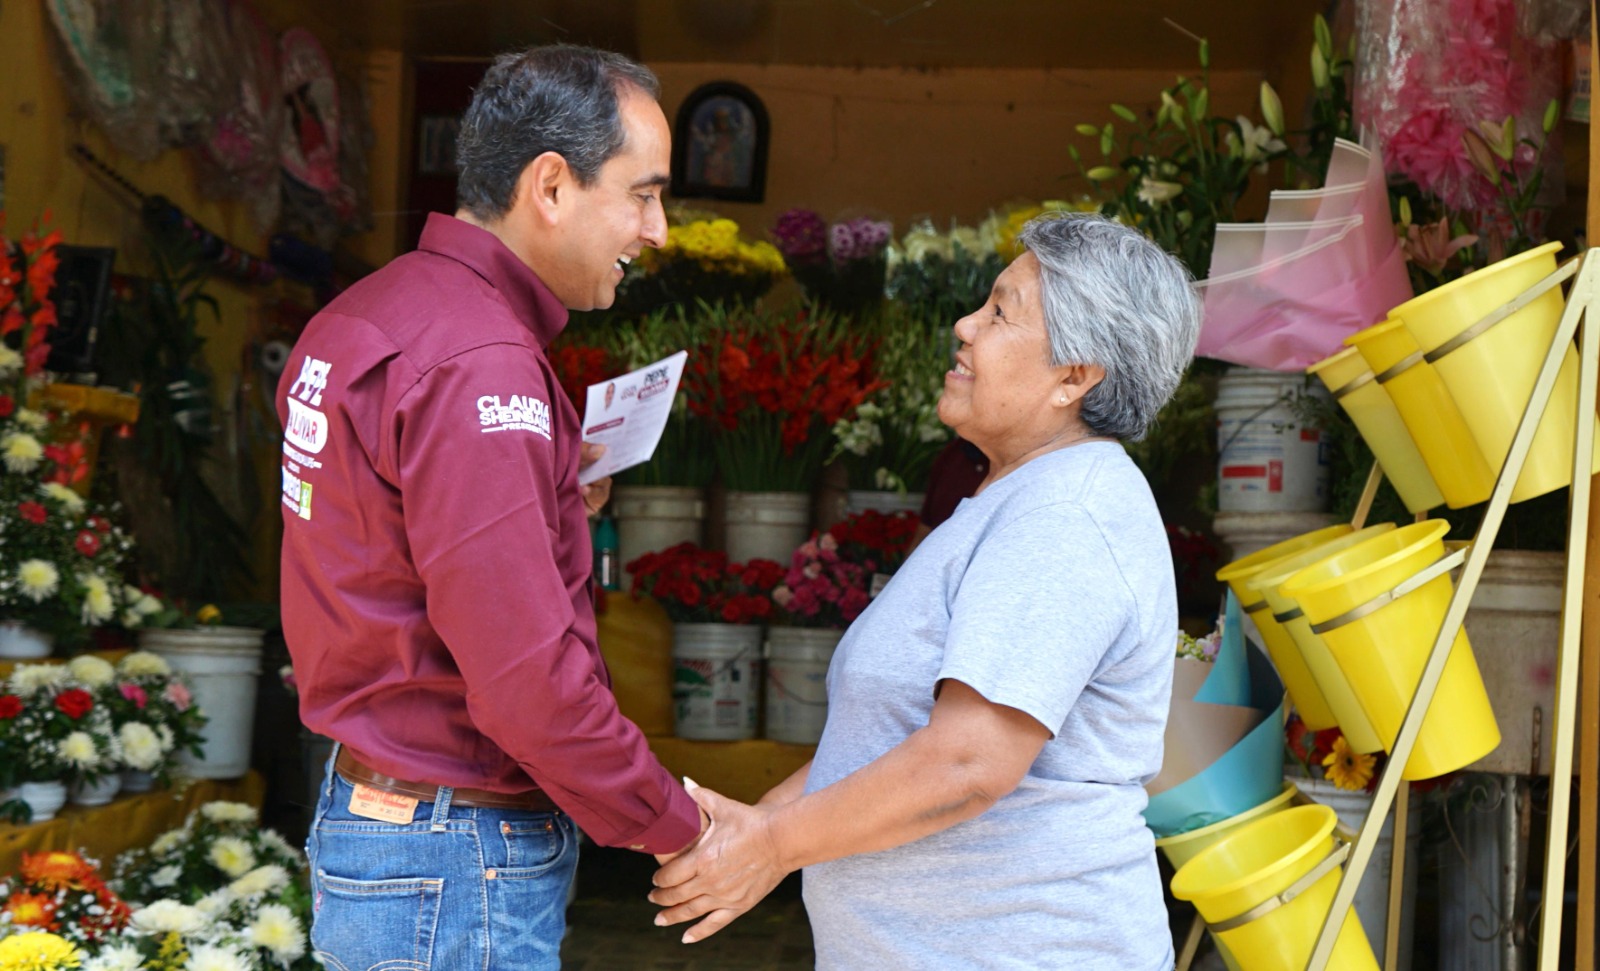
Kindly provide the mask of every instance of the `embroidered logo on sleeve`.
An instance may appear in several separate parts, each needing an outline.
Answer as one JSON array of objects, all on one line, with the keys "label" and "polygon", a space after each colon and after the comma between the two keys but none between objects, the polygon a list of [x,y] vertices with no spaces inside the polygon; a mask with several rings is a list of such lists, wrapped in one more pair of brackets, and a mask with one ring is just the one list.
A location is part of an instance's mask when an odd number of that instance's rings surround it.
[{"label": "embroidered logo on sleeve", "polygon": [[332,364],[306,356],[299,375],[289,390],[287,399],[288,417],[285,428],[285,437],[289,443],[313,455],[319,453],[327,442],[328,423],[324,414],[313,407],[320,405]]},{"label": "embroidered logo on sleeve", "polygon": [[507,404],[501,404],[501,397],[497,395],[486,395],[477,399],[478,419],[483,433],[517,430],[530,431],[552,440],[551,416],[549,406],[540,399],[527,395],[510,395]]}]

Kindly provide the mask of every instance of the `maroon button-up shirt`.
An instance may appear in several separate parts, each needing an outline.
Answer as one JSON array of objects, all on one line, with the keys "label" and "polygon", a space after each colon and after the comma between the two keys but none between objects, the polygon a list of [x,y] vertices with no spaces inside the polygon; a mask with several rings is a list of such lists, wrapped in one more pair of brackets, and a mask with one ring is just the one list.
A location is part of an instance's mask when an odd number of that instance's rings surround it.
[{"label": "maroon button-up shirt", "polygon": [[277,408],[284,423],[282,601],[284,630],[295,667],[304,724],[349,746],[377,770],[401,779],[514,793],[540,786],[598,843],[661,852],[678,851],[699,832],[698,808],[653,757],[640,730],[619,713],[598,647],[590,591],[593,552],[577,477],[581,428],[544,352],[568,321],[565,309],[533,273],[492,234],[451,217],[431,215],[416,251],[398,258],[342,294],[308,324],[279,383]]}]

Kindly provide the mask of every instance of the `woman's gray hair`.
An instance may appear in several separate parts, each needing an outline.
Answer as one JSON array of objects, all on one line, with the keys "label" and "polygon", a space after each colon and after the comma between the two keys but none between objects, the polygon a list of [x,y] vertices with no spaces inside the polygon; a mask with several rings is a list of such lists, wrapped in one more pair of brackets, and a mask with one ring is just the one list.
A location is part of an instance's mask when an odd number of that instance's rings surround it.
[{"label": "woman's gray hair", "polygon": [[1199,332],[1202,304],[1185,267],[1138,231],[1093,214],[1048,214],[1028,222],[1017,241],[1035,255],[1041,266],[1040,290],[1053,367],[1087,363],[1104,368],[1105,378],[1082,398],[1080,418],[1094,433],[1126,441],[1139,441],[1177,387],[1193,355]]},{"label": "woman's gray hair", "polygon": [[518,179],[528,164],[544,152],[557,152],[566,162],[581,186],[591,185],[603,164],[622,149],[625,137],[619,113],[619,98],[627,85],[653,98],[659,97],[659,83],[652,71],[621,55],[582,46],[557,44],[499,56],[484,75],[461,122],[456,143],[459,206],[485,222],[500,218],[509,210]]}]

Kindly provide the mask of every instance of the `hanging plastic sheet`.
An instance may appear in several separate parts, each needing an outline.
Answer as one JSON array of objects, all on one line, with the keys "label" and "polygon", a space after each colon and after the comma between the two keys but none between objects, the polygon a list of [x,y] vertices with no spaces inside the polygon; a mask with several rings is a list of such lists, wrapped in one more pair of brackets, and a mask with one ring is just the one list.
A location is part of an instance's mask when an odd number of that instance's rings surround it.
[{"label": "hanging plastic sheet", "polygon": [[154,5],[155,16],[148,26],[162,49],[153,96],[146,107],[156,115],[164,145],[181,146],[195,143],[207,136],[213,121],[230,107],[239,83],[239,60],[235,55],[224,15],[224,4],[215,0],[159,0]]},{"label": "hanging plastic sheet", "polygon": [[237,82],[228,106],[215,117],[197,152],[205,190],[212,196],[244,199],[250,206],[257,226],[265,231],[276,223],[280,207],[279,176],[279,153],[283,127],[284,105],[276,37],[250,4],[241,0],[219,4],[233,57],[237,60]]},{"label": "hanging plastic sheet", "polygon": [[1196,354],[1249,366],[1282,371],[1300,370],[1336,351],[1345,337],[1385,317],[1389,309],[1412,296],[1404,258],[1389,221],[1387,195],[1382,169],[1373,153],[1350,142],[1339,141],[1330,159],[1328,185],[1316,191],[1273,192],[1266,222],[1218,225],[1210,274],[1200,283],[1206,311]]},{"label": "hanging plastic sheet", "polygon": [[141,160],[152,160],[163,148],[155,116],[144,109],[157,83],[159,70],[160,34],[149,29],[159,13],[156,0],[47,0],[47,8],[61,44],[68,86],[78,104],[119,150]]}]

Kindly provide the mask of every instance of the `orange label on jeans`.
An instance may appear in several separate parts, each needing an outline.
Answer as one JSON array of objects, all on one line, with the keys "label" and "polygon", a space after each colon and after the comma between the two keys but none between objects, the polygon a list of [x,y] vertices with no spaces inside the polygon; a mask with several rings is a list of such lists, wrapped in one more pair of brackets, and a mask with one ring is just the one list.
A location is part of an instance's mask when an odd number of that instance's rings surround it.
[{"label": "orange label on jeans", "polygon": [[419,800],[414,797],[384,791],[362,784],[356,784],[349,805],[349,811],[354,815],[380,821],[404,824],[412,822]]}]

